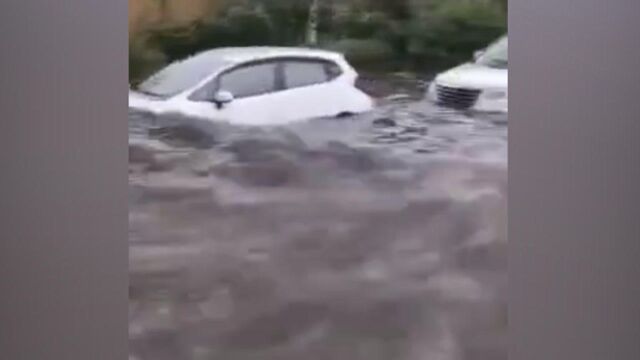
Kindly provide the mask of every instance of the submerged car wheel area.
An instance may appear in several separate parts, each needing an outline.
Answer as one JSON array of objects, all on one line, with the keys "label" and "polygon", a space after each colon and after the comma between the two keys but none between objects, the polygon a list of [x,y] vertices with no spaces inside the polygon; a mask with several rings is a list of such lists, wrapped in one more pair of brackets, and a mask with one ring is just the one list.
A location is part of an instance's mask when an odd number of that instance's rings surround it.
[{"label": "submerged car wheel area", "polygon": [[358,75],[341,54],[320,50],[296,48],[247,47],[209,50],[182,61],[171,64],[141,84],[137,90],[129,92],[129,108],[159,114],[176,113],[211,120],[247,125],[274,125],[313,118],[342,116],[346,114],[357,114],[373,109],[373,100],[355,86]]},{"label": "submerged car wheel area", "polygon": [[483,112],[508,113],[508,40],[506,35],[485,49],[475,54],[475,58],[473,62],[462,65],[438,75],[430,85],[427,94],[429,100],[444,107],[460,110],[473,110]]}]

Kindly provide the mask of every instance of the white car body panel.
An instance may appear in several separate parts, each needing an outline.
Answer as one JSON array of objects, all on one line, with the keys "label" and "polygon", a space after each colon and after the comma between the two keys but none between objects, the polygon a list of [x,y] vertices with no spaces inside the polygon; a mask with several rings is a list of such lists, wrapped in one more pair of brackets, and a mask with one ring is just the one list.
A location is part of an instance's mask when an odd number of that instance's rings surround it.
[{"label": "white car body panel", "polygon": [[447,71],[437,75],[429,87],[427,98],[433,102],[437,102],[436,86],[438,85],[458,89],[473,89],[481,91],[476,102],[470,109],[475,111],[504,113],[508,113],[508,69],[498,68],[494,68],[474,63],[466,63]]},{"label": "white car body panel", "polygon": [[508,72],[504,69],[500,69],[490,68],[472,63],[467,63],[452,69],[438,76],[437,81],[448,86],[459,87],[467,87],[483,89],[506,89],[508,86]]},{"label": "white car body panel", "polygon": [[[156,114],[178,113],[188,116],[202,118],[213,121],[221,121],[243,125],[275,125],[314,118],[336,116],[343,113],[357,114],[371,110],[373,106],[373,100],[354,86],[357,74],[340,54],[326,51],[292,48],[276,48],[253,47],[249,48],[232,48],[211,50],[211,53],[229,62],[229,66],[214,72],[192,87],[175,96],[165,99],[159,99],[129,90],[129,108]],[[219,109],[213,102],[192,101],[188,98],[198,89],[226,70],[244,63],[263,60],[276,60],[290,57],[332,61],[340,67],[342,74],[329,82],[279,91],[260,95],[236,99]]]}]

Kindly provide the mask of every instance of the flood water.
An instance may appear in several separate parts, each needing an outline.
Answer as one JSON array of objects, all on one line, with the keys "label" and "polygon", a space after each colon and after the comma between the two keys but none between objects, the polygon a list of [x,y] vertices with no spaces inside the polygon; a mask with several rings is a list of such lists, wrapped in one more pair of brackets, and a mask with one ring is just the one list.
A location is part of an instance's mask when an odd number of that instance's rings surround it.
[{"label": "flood water", "polygon": [[490,360],[507,359],[506,341],[507,325],[507,117],[480,117],[441,109],[419,102],[386,104],[372,113],[349,119],[319,119],[276,128],[237,128],[175,117],[152,120],[142,117],[130,117],[130,233],[130,292],[129,331],[131,360],[299,360]]}]

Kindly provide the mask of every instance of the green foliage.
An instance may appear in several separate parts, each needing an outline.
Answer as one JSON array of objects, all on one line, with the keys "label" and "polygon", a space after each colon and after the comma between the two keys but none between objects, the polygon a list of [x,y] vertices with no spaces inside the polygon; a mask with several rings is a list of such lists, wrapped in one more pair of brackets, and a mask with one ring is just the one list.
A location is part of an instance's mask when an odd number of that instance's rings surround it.
[{"label": "green foliage", "polygon": [[362,39],[381,38],[390,31],[390,19],[386,14],[379,12],[353,12],[344,17],[336,19],[335,36],[356,39]]},{"label": "green foliage", "polygon": [[342,53],[352,63],[356,65],[367,65],[367,64],[383,62],[392,60],[395,55],[390,45],[383,41],[372,39],[343,39],[328,45],[326,47],[332,50]]},{"label": "green foliage", "polygon": [[407,20],[411,18],[412,11],[411,4],[411,0],[395,0],[391,1],[387,0],[368,0],[367,3],[368,6],[376,11],[379,11],[386,14],[391,18],[397,20]]},{"label": "green foliage", "polygon": [[265,13],[251,8],[233,7],[228,10],[220,20],[213,21],[207,20],[196,23],[189,27],[173,28],[156,30],[151,36],[151,43],[166,54],[169,62],[183,58],[206,49],[219,47],[236,46],[267,45],[273,43],[273,27],[271,21]]},{"label": "green foliage", "polygon": [[286,45],[296,45],[303,42],[307,28],[307,22],[309,18],[309,10],[312,0],[254,0],[252,1],[258,8],[262,8],[267,17],[270,19],[274,31],[272,34],[272,41],[277,44]]},{"label": "green foliage", "polygon": [[411,23],[409,51],[414,59],[438,67],[446,66],[464,61],[469,60],[473,52],[488,45],[492,41],[507,32],[506,14],[499,3],[495,1],[451,0],[440,0],[436,2],[430,2],[428,10],[423,12]]},{"label": "green foliage", "polygon": [[160,51],[149,46],[146,37],[140,37],[129,41],[129,81],[134,85],[148,76],[166,63],[165,55]]},{"label": "green foliage", "polygon": [[[508,0],[321,0],[318,29],[320,38],[329,48],[344,52],[353,63],[397,62],[411,64],[419,68],[433,70],[454,65],[471,58],[473,52],[487,45],[507,31],[506,10]],[[146,75],[164,63],[173,61],[207,49],[230,46],[273,45],[295,46],[304,44],[311,0],[226,0],[224,9],[216,18],[203,20],[186,27],[155,29],[140,39],[130,41],[130,79],[136,79]]]}]

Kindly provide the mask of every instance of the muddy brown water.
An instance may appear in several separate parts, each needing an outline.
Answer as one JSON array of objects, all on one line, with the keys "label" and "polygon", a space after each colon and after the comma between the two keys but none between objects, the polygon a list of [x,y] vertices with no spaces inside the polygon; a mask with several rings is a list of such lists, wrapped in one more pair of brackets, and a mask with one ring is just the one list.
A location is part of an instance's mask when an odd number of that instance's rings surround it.
[{"label": "muddy brown water", "polygon": [[506,341],[507,225],[507,117],[483,117],[439,109],[421,102],[389,103],[372,113],[348,119],[318,119],[275,128],[238,128],[171,116],[159,120],[133,114],[130,118],[130,231],[130,292],[129,331],[131,360],[236,360],[255,359],[408,360],[507,359]]}]

